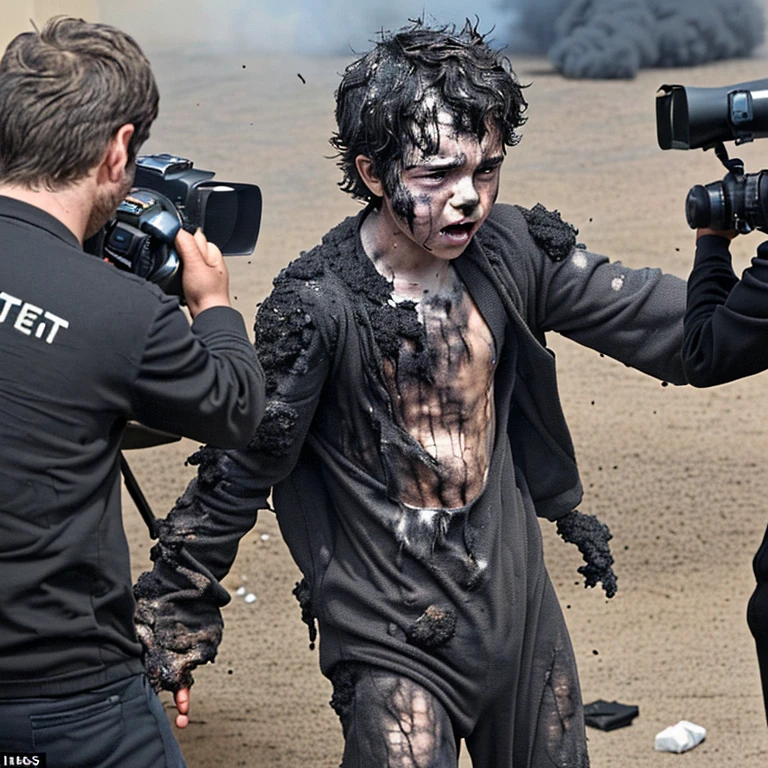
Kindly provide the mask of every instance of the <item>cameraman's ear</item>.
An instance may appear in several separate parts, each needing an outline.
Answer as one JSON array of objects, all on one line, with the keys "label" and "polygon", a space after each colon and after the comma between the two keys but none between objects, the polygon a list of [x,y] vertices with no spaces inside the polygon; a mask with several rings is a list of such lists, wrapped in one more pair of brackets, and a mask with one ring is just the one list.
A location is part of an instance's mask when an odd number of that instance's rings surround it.
[{"label": "cameraman's ear", "polygon": [[129,163],[131,155],[129,150],[131,140],[133,136],[135,129],[134,125],[129,123],[122,126],[116,131],[109,143],[107,149],[103,162],[103,167],[109,181],[114,182],[121,182],[124,177],[124,173]]},{"label": "cameraman's ear", "polygon": [[374,171],[371,159],[362,155],[358,155],[355,160],[355,166],[361,178],[374,197],[381,198],[384,196],[384,188],[381,181]]}]

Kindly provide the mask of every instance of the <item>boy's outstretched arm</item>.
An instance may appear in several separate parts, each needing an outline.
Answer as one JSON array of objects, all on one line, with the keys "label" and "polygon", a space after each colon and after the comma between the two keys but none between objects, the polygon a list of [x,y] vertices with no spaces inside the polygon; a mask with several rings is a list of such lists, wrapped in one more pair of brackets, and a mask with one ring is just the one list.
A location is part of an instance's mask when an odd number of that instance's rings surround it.
[{"label": "boy's outstretched arm", "polygon": [[267,378],[267,403],[264,417],[247,448],[228,452],[209,446],[201,447],[187,462],[197,467],[197,473],[166,518],[157,522],[158,542],[151,551],[153,570],[142,574],[134,588],[136,601],[135,626],[144,648],[145,668],[154,688],[173,691],[179,713],[177,725],[185,727],[189,708],[189,689],[193,683],[193,669],[215,658],[222,635],[223,624],[220,609],[230,601],[229,593],[220,582],[228,574],[237,554],[240,540],[256,523],[258,510],[269,509],[268,499],[273,486],[287,476],[296,464],[317,407],[328,371],[329,351],[320,333],[315,333],[308,306],[303,313],[285,298],[292,292],[278,289],[261,305],[256,324],[256,347]]}]

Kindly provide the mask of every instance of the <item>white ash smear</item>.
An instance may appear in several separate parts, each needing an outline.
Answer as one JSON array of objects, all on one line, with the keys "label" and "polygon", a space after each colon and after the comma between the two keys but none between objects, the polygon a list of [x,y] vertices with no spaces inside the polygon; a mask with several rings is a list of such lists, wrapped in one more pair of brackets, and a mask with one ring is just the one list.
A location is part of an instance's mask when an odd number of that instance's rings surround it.
[{"label": "white ash smear", "polygon": [[623,286],[625,279],[623,275],[613,279],[611,283],[611,287],[613,291],[617,292],[621,290]]},{"label": "white ash smear", "polygon": [[578,252],[573,254],[571,261],[573,265],[578,269],[583,270],[587,268],[588,264],[588,260],[585,254]]}]

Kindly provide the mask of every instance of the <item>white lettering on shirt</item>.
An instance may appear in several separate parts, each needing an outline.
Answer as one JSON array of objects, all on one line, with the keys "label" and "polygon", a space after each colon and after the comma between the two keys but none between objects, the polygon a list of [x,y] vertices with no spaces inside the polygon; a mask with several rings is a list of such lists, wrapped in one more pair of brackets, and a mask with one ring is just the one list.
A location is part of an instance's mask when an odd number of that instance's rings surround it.
[{"label": "white lettering on shirt", "polygon": [[0,295],[0,324],[11,322],[14,329],[26,335],[41,339],[50,345],[55,339],[60,328],[69,328],[70,322],[42,308],[2,291]]}]

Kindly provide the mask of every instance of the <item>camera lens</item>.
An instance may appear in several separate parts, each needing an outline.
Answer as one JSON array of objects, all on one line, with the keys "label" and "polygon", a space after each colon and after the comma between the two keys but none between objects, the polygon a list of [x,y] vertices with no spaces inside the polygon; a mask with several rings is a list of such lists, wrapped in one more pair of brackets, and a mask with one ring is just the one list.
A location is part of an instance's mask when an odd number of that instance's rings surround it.
[{"label": "camera lens", "polygon": [[686,217],[689,227],[696,229],[710,226],[712,219],[712,208],[710,198],[710,194],[706,187],[702,185],[695,185],[689,192],[686,201]]}]

